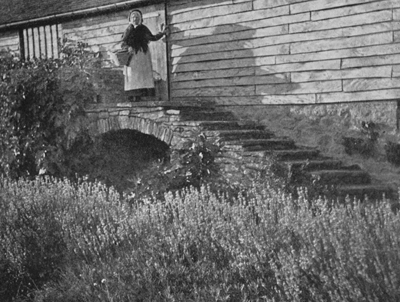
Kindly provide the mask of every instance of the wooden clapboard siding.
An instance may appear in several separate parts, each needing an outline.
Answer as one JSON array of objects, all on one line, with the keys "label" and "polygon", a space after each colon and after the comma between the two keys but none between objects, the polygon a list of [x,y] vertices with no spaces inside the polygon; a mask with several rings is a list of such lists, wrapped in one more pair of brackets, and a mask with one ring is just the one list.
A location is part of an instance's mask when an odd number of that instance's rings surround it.
[{"label": "wooden clapboard siding", "polygon": [[393,70],[392,77],[397,78],[395,77],[400,77],[400,65],[395,65],[394,67],[393,65]]},{"label": "wooden clapboard siding", "polygon": [[192,22],[196,20],[200,20],[203,19],[203,16],[214,17],[224,16],[237,13],[240,13],[244,11],[250,11],[252,8],[252,1],[247,2],[240,3],[237,5],[230,5],[233,3],[231,2],[225,5],[221,5],[217,6],[201,8],[196,10],[191,11],[187,11],[184,13],[177,14],[177,13],[171,15],[171,22],[174,23]]},{"label": "wooden clapboard siding", "polygon": [[[321,51],[317,53],[307,53],[290,55],[281,55],[276,57],[276,63],[279,64],[301,62],[305,62],[325,60],[330,59],[353,58],[358,58],[377,55],[383,55],[396,53],[400,53],[400,43],[391,43],[393,44],[388,44],[350,48],[335,50]],[[341,66],[345,68],[347,66]]]},{"label": "wooden clapboard siding", "polygon": [[391,21],[393,14],[391,10],[384,10],[382,11],[373,12],[356,15],[346,16],[338,18],[335,18],[318,21],[312,21],[301,23],[296,24],[292,24],[289,26],[289,30],[291,33],[304,32],[309,32],[322,30],[327,29],[347,27],[358,25],[376,23],[388,21]]},{"label": "wooden clapboard siding", "polygon": [[387,9],[391,8],[393,4],[392,0],[386,0],[388,1],[369,2],[368,3],[355,6],[347,6],[334,9],[317,11],[311,11],[311,20],[319,20],[328,19],[347,16],[363,13],[381,10]]},{"label": "wooden clapboard siding", "polygon": [[362,3],[371,2],[376,0],[334,0],[336,1],[328,0],[315,0],[313,1],[307,1],[300,3],[292,4],[291,7],[291,11],[294,13],[300,13],[298,12],[325,10],[334,8],[339,7],[343,7],[352,5],[356,5]]},{"label": "wooden clapboard siding", "polygon": [[[128,20],[129,10],[95,16],[94,17],[72,20],[63,24],[63,31],[64,37],[69,41],[79,41],[87,43],[90,48],[95,51],[100,51],[106,61],[109,57],[108,52],[116,49],[120,49],[122,36],[128,24]],[[163,100],[168,100],[168,80],[167,69],[166,46],[163,40],[152,43],[150,43],[149,48],[152,55],[152,61],[156,87],[156,97]],[[159,32],[161,23],[165,23],[165,13],[163,3],[154,5],[144,6],[139,8],[143,14],[144,24],[149,28],[151,32],[155,34]]]},{"label": "wooden clapboard siding", "polygon": [[171,15],[175,15],[188,12],[195,11],[199,9],[199,7],[204,9],[218,7],[224,5],[234,4],[238,3],[247,2],[252,2],[252,0],[223,0],[219,1],[211,0],[184,0],[180,1],[170,1],[169,4],[170,10],[169,14]]},{"label": "wooden clapboard siding", "polygon": [[9,50],[14,52],[18,52],[19,50],[19,35],[18,31],[11,31],[13,32],[8,32],[0,33],[0,50]]},{"label": "wooden clapboard siding", "polygon": [[175,67],[178,63],[181,65],[186,63],[195,62],[203,62],[228,59],[252,57],[257,56],[269,56],[281,54],[289,54],[289,44],[282,44],[284,45],[268,46],[254,49],[252,52],[246,49],[221,52],[214,52],[202,54],[177,57],[173,58],[172,63]]},{"label": "wooden clapboard siding", "polygon": [[255,94],[255,86],[226,86],[224,87],[211,87],[213,88],[205,87],[198,88],[180,89],[176,89],[172,90],[172,97],[194,97],[199,96],[204,97],[235,96],[250,96]]},{"label": "wooden clapboard siding", "polygon": [[228,105],[265,104],[293,104],[324,103],[400,99],[400,0],[255,0],[251,1],[205,0],[171,0],[169,7],[171,35],[170,42],[172,97],[177,98],[191,97],[211,99],[219,104]]},{"label": "wooden clapboard siding", "polygon": [[275,7],[287,5],[296,3],[300,2],[304,2],[308,0],[254,0],[254,9],[258,9]]},{"label": "wooden clapboard siding", "polygon": [[392,66],[382,66],[378,67],[370,67],[356,68],[340,70],[329,70],[319,71],[295,72],[291,73],[291,81],[295,83],[298,82],[319,81],[326,80],[352,79],[369,78],[391,78],[393,70]]},{"label": "wooden clapboard siding", "polygon": [[[212,38],[212,36],[217,36],[221,34],[230,34],[235,33],[241,30],[257,29],[273,27],[273,26],[286,25],[292,23],[301,22],[310,20],[310,13],[301,13],[303,14],[291,15],[285,15],[277,17],[271,16],[269,13],[264,19],[252,21],[244,22],[240,22],[229,24],[219,25],[202,28],[196,28],[184,31],[180,31],[172,32],[170,40],[175,43],[171,46],[175,47],[177,46],[179,47],[181,43],[185,46],[196,45],[195,38]],[[179,28],[172,26],[172,30],[179,30]],[[181,39],[183,42],[175,42]],[[199,43],[202,44],[203,42]],[[188,44],[193,43],[195,44]]]},{"label": "wooden clapboard siding", "polygon": [[[252,11],[252,7],[251,3],[248,3],[248,9],[244,12],[213,17],[203,16],[203,18],[198,20],[179,23],[179,27],[178,30],[183,31],[196,28],[205,28],[211,26],[216,26],[230,24],[236,24],[244,22],[251,22],[255,20],[262,20],[266,18],[266,16],[281,16],[289,14],[289,6],[285,6],[269,9]],[[230,5],[235,7],[235,4]]]}]

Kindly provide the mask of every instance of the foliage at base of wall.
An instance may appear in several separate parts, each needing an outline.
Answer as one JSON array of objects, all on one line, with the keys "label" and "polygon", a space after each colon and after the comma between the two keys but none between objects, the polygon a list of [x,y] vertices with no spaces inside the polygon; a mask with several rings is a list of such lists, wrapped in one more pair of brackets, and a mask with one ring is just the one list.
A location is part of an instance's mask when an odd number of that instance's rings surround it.
[{"label": "foliage at base of wall", "polygon": [[2,178],[0,185],[0,300],[6,302],[13,301],[58,302],[127,301],[383,301],[398,301],[400,281],[400,222],[399,215],[384,201],[373,204],[356,203],[331,207],[323,200],[309,201],[303,194],[297,201],[275,190],[265,182],[255,183],[236,199],[213,195],[206,187],[182,191],[178,194],[167,194],[163,200],[130,205],[119,198],[119,194],[103,185],[84,182],[78,184],[52,178],[38,178],[33,181],[12,181]]},{"label": "foliage at base of wall", "polygon": [[96,66],[98,60],[90,54],[86,53],[82,44],[77,48],[63,48],[62,59],[40,59],[28,61],[23,61],[7,53],[0,53],[0,173],[13,177],[28,176],[35,176],[41,169],[49,170],[51,162],[59,160],[62,155],[76,137],[82,135],[81,130],[85,129],[84,108],[85,103],[92,101],[94,96],[90,75],[84,68]]}]

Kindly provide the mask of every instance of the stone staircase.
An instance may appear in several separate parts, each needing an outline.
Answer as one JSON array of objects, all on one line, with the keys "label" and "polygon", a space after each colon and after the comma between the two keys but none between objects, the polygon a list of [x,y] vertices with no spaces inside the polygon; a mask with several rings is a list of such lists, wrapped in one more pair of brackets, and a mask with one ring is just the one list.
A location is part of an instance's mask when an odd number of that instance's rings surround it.
[{"label": "stone staircase", "polygon": [[190,124],[200,129],[207,137],[220,139],[223,143],[223,155],[218,161],[224,165],[229,174],[244,168],[257,169],[264,159],[273,159],[275,175],[280,178],[286,180],[288,184],[307,187],[318,195],[328,192],[343,202],[347,198],[357,198],[362,200],[366,197],[371,200],[380,200],[384,196],[389,199],[397,198],[395,190],[372,179],[370,175],[357,165],[347,166],[339,160],[323,156],[317,149],[298,145],[292,140],[286,137],[278,137],[260,125],[238,121],[232,113],[219,111],[211,107],[207,108],[202,107],[194,108],[172,108],[180,110],[180,119],[178,124],[186,125]]}]

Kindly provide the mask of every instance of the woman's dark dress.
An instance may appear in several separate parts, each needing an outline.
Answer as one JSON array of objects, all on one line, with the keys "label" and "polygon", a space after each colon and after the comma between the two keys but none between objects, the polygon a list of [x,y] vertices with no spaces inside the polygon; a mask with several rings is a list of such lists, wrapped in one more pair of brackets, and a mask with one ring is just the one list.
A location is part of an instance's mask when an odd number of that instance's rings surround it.
[{"label": "woman's dark dress", "polygon": [[125,81],[124,90],[127,91],[149,89],[154,88],[154,84],[152,64],[150,51],[148,45],[150,41],[157,41],[164,35],[161,33],[154,35],[151,32],[145,25],[141,24],[135,27],[130,23],[123,36],[122,43],[123,48],[133,47],[133,52],[132,57],[127,66],[124,66],[124,75]]}]

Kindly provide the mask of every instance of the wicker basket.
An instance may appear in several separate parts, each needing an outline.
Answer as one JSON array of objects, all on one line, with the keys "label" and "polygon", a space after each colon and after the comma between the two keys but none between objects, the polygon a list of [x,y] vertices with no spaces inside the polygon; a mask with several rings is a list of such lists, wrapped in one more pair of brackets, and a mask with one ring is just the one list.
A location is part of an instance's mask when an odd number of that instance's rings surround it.
[{"label": "wicker basket", "polygon": [[109,52],[110,58],[113,63],[117,66],[124,66],[128,64],[130,59],[130,53],[126,50],[116,50],[118,51]]}]

